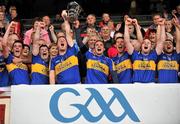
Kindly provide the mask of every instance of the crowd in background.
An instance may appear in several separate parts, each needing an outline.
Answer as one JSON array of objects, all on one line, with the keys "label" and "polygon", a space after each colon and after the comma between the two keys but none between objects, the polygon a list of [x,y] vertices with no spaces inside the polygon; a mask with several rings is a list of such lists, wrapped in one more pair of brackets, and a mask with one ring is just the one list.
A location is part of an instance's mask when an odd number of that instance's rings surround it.
[{"label": "crowd in background", "polygon": [[[32,28],[24,32],[23,30],[23,25],[19,17],[15,6],[10,6],[8,14],[5,6],[0,6],[0,86],[3,87],[12,85],[25,84],[75,84],[79,83],[86,84],[98,84],[117,83],[121,84],[126,83],[178,83],[180,75],[179,71],[180,57],[180,3],[170,14],[165,12],[161,13],[156,12],[152,14],[153,24],[148,27],[147,30],[140,26],[138,20],[128,15],[124,15],[124,19],[122,22],[115,24],[108,13],[102,13],[102,22],[96,22],[96,16],[93,14],[89,14],[86,18],[86,23],[82,25],[78,19],[70,23],[68,15],[66,11],[62,11],[60,15],[62,16],[63,22],[59,28],[60,30],[56,32],[49,16],[38,17],[34,18],[33,24]],[[57,18],[54,22],[59,23],[59,14]]]}]

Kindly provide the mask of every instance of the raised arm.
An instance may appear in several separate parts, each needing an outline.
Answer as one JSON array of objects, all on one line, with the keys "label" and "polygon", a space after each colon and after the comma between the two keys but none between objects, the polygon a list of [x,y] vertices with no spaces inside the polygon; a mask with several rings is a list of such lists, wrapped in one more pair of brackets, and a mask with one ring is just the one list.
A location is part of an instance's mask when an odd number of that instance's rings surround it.
[{"label": "raised arm", "polygon": [[176,28],[176,52],[179,53],[180,53],[180,29],[178,28]]},{"label": "raised arm", "polygon": [[125,22],[125,26],[124,35],[124,40],[127,50],[127,51],[131,56],[134,50],[134,48],[130,42],[130,38],[128,24],[129,26],[132,22],[132,19],[128,18]]},{"label": "raised arm", "polygon": [[159,25],[157,25],[156,34],[156,43],[160,41],[161,33],[161,26]]},{"label": "raised arm", "polygon": [[138,41],[139,42],[142,44],[143,42],[143,38],[140,25],[138,23],[137,19],[133,19],[132,22],[135,27],[136,31],[136,33]]},{"label": "raised arm", "polygon": [[52,38],[55,43],[57,43],[57,37],[54,30],[54,26],[52,24],[49,28]]},{"label": "raised arm", "polygon": [[[35,30],[34,36],[32,40],[33,41],[32,44],[32,53],[35,57],[36,56],[39,54],[39,43],[38,43],[40,39],[40,33],[41,27],[39,23]],[[41,38],[41,40],[42,40],[42,39]]]},{"label": "raised arm", "polygon": [[35,57],[36,56],[39,54],[39,47],[38,40],[35,40],[32,46],[33,46],[32,49],[32,53]]},{"label": "raised arm", "polygon": [[[9,25],[3,37],[2,46],[3,50],[3,54],[5,58],[7,58],[10,52],[10,50],[8,44],[8,38],[10,33],[11,27],[16,23],[12,21]],[[8,47],[7,48],[7,46],[8,46]]]},{"label": "raised arm", "polygon": [[61,15],[64,20],[65,30],[66,37],[68,45],[71,47],[75,44],[74,43],[73,39],[71,35],[71,30],[70,25],[68,19],[67,13],[66,10],[63,10]]},{"label": "raised arm", "polygon": [[33,45],[36,41],[40,39],[40,33],[41,27],[39,23],[38,26],[33,30],[35,30],[33,39],[32,40]]},{"label": "raised arm", "polygon": [[176,52],[179,53],[180,53],[180,30],[179,26],[180,28],[180,23],[177,17],[175,17],[175,19],[174,17],[172,21],[174,26],[175,26],[176,32],[175,37],[176,35]]},{"label": "raised arm", "polygon": [[160,36],[158,41],[157,39],[157,42],[156,49],[155,49],[158,55],[160,55],[162,53],[163,49],[163,44],[166,39],[165,28],[165,19],[162,18],[162,20],[161,18],[158,24],[159,27],[160,25],[159,29],[160,27]]},{"label": "raised arm", "polygon": [[173,17],[174,17],[172,21],[176,28],[178,28],[180,31],[180,24],[179,20],[175,14],[176,13],[172,12]]}]

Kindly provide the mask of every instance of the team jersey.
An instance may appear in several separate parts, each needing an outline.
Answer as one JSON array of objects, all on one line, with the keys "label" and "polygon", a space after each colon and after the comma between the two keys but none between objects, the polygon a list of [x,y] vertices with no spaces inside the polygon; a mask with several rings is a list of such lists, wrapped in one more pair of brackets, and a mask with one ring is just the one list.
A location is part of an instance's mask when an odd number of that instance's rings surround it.
[{"label": "team jersey", "polygon": [[12,60],[14,59],[12,58],[14,58],[12,54],[10,54],[7,59],[7,63],[6,61],[7,65],[6,66],[9,73],[10,79],[10,81],[12,85],[25,84],[30,84],[30,80],[29,76],[28,69],[27,65],[22,63],[14,64]]},{"label": "team jersey", "polygon": [[31,79],[31,84],[48,84],[49,82],[49,67],[48,62],[45,62],[38,54],[37,56],[33,56],[32,60],[32,64],[31,68],[32,70],[31,75],[32,81]]},{"label": "team jersey", "polygon": [[151,51],[148,55],[145,55],[139,52],[135,51],[134,51],[132,55],[133,69],[133,82],[139,82],[144,83],[155,82],[156,66],[156,64],[158,56],[155,50]]},{"label": "team jersey", "polygon": [[80,77],[78,63],[78,59],[76,55],[77,54],[77,50],[76,50],[75,46],[71,47],[68,47],[68,48],[65,54],[63,55],[59,55],[52,59],[51,62],[50,66],[50,70],[55,70],[56,80],[57,83],[60,84],[71,84],[80,83]]},{"label": "team jersey", "polygon": [[0,87],[4,87],[9,86],[9,79],[8,72],[5,65],[5,61],[3,56],[0,56]]},{"label": "team jersey", "polygon": [[158,72],[158,82],[161,83],[177,83],[178,81],[178,77],[179,63],[177,62],[180,62],[180,53],[178,54],[175,52],[174,51],[172,55],[168,55],[163,53],[160,55],[158,64],[157,68]]},{"label": "team jersey", "polygon": [[132,83],[132,65],[129,54],[126,52],[121,56],[117,56],[113,58],[112,59],[115,65],[116,73],[117,71],[119,83]]},{"label": "team jersey", "polygon": [[87,63],[86,62],[87,70],[86,80],[85,83],[88,84],[104,84],[108,83],[108,78],[110,71],[115,71],[115,67],[112,60],[109,58],[103,55],[101,56],[96,56],[92,53],[88,51],[87,53],[86,51],[86,55]]}]

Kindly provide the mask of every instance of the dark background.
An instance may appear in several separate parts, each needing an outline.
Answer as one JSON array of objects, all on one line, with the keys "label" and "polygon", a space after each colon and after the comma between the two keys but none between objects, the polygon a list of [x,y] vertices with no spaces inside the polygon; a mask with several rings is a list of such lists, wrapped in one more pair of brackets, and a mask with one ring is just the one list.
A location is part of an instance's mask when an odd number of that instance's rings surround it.
[{"label": "dark background", "polygon": [[[5,3],[7,6],[7,10],[10,5],[14,5],[17,6],[18,10],[18,12],[21,18],[32,18],[38,16],[48,15],[52,17],[53,16],[57,13],[60,13],[61,10],[66,9],[67,4],[73,0],[0,0],[1,1],[0,3]],[[85,16],[90,13],[93,13],[97,15],[97,16],[101,16],[103,12],[107,12],[111,14],[112,15],[122,15],[129,12],[130,5],[132,0],[76,0],[82,7],[84,10],[84,16]],[[151,14],[152,11],[155,11],[161,7],[157,6],[156,5],[164,6],[162,7],[166,9],[169,11],[172,9],[174,9],[177,4],[178,6],[180,0],[136,0],[137,5],[136,14]]]}]

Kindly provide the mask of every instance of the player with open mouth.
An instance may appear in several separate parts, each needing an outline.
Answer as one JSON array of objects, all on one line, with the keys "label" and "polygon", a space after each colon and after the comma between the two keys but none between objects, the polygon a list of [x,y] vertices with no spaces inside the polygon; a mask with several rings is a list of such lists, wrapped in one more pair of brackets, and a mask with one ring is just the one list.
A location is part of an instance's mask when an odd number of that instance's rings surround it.
[{"label": "player with open mouth", "polygon": [[40,40],[33,41],[33,45],[32,52],[33,56],[32,57],[32,62],[31,75],[32,81],[31,79],[31,84],[36,85],[45,84],[49,84],[49,47],[47,45],[43,44],[39,44],[40,42],[44,43],[46,42],[42,39],[38,39]]},{"label": "player with open mouth", "polygon": [[163,52],[159,57],[159,61],[157,66],[158,74],[158,82],[161,83],[178,83],[178,72],[179,68],[180,54],[180,24],[177,17],[175,16],[172,21],[174,26],[175,26],[176,32],[175,31],[176,41],[176,50],[174,50],[173,41],[174,40],[169,37],[168,38],[164,33],[163,37],[167,37],[165,41],[164,43]]},{"label": "player with open mouth", "polygon": [[115,67],[112,60],[111,59],[107,57],[103,54],[105,49],[104,47],[104,43],[100,40],[97,40],[94,45],[94,52],[92,53],[88,52],[86,53],[87,63],[86,61],[87,68],[87,72],[86,79],[85,83],[88,84],[105,84],[109,83],[108,81],[108,77],[111,73],[113,81],[113,82],[117,83],[118,82],[117,73],[115,71]]},{"label": "player with open mouth", "polygon": [[136,51],[133,46],[130,42],[130,38],[128,30],[128,25],[131,25],[133,22],[133,20],[129,18],[125,21],[125,29],[124,40],[126,45],[127,51],[132,57],[131,58],[133,65],[133,82],[149,83],[156,82],[155,78],[156,64],[156,63],[158,59],[158,54],[159,56],[162,52],[163,48],[163,42],[165,41],[164,37],[162,37],[165,33],[165,28],[164,24],[165,20],[164,19],[160,19],[160,20],[158,23],[158,30],[160,30],[160,38],[157,43],[155,50],[152,50],[152,45],[150,40],[148,39],[144,39],[141,45],[141,51]]},{"label": "player with open mouth", "polygon": [[57,42],[58,49],[59,53],[56,57],[52,58],[50,66],[50,75],[49,73],[50,79],[50,84],[73,84],[80,83],[80,76],[79,71],[77,54],[77,50],[75,46],[74,42],[71,35],[70,26],[68,19],[67,13],[66,11],[62,11],[62,16],[64,20],[65,32],[66,34],[67,35],[58,37]]}]

